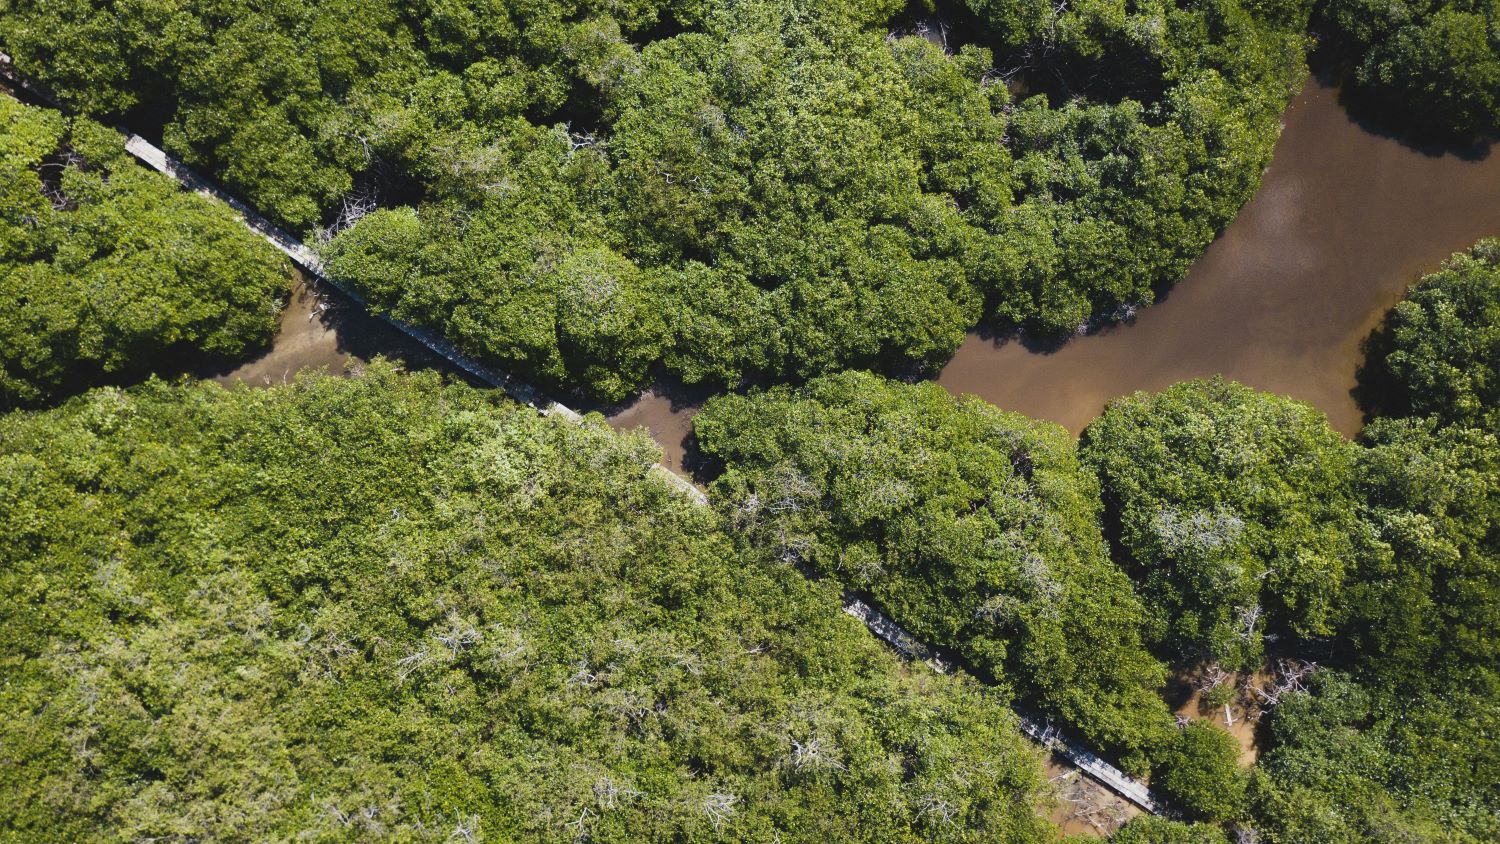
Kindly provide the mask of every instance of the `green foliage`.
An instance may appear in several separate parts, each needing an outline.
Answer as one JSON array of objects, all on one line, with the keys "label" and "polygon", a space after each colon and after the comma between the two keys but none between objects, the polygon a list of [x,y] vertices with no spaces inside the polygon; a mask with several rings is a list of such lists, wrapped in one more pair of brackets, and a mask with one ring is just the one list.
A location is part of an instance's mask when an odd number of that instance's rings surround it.
[{"label": "green foliage", "polygon": [[1500,747],[1500,532],[1500,443],[1495,434],[1496,409],[1497,243],[1485,240],[1412,288],[1376,338],[1366,374],[1394,384],[1376,410],[1392,412],[1397,418],[1375,418],[1362,432],[1355,465],[1356,492],[1366,530],[1358,576],[1347,585],[1346,668],[1315,674],[1310,692],[1289,695],[1269,718],[1269,747],[1250,789],[1253,820],[1267,842],[1492,841],[1500,837],[1495,807],[1500,804]]},{"label": "green foliage", "polygon": [[1038,816],[1040,769],[1002,703],[969,681],[903,669],[859,624],[838,611],[837,590],[737,550],[710,511],[697,507],[647,470],[656,453],[646,440],[559,424],[481,392],[374,363],[356,380],[309,376],[273,390],[149,384],[135,391],[95,390],[49,413],[17,413],[0,420],[0,701],[0,834],[17,840],[328,839],[595,841],[1050,841],[1049,828]]},{"label": "green foliage", "polygon": [[1343,586],[1352,575],[1360,533],[1355,517],[1351,447],[1332,430],[1322,414],[1306,405],[1217,379],[1181,383],[1157,394],[1140,393],[1114,401],[1084,432],[1081,458],[1099,474],[1109,523],[1118,531],[1118,542],[1149,606],[1159,615],[1161,641],[1185,661],[1216,660],[1232,667],[1258,667],[1266,633],[1302,639],[1332,635],[1346,614]]},{"label": "green foliage", "polygon": [[1382,392],[1373,398],[1375,415],[1388,416],[1432,415],[1445,423],[1500,430],[1500,240],[1482,240],[1467,252],[1453,255],[1439,271],[1423,277],[1389,313],[1383,326],[1373,339],[1365,376]]},{"label": "green foliage", "polygon": [[1109,839],[1112,844],[1228,844],[1228,839],[1222,829],[1215,825],[1200,823],[1187,823],[1153,815],[1140,815],[1130,821]]},{"label": "green foliage", "polygon": [[880,32],[853,30],[823,15],[801,13],[791,4],[727,4],[704,31],[650,44],[640,55],[638,70],[609,91],[611,177],[608,220],[638,260],[695,277],[671,285],[665,307],[678,342],[668,362],[690,379],[732,384],[749,374],[811,375],[846,366],[936,365],[946,360],[981,314],[981,294],[963,254],[981,235],[958,209],[995,215],[1011,203],[1010,157],[1004,146],[1004,87],[979,84],[991,57],[974,49],[949,57],[920,37],[886,42]]},{"label": "green foliage", "polygon": [[24,105],[0,95],[0,300],[7,304],[0,316],[0,405],[41,402],[76,386],[166,365],[183,352],[230,358],[269,341],[276,331],[278,310],[290,285],[288,264],[268,245],[243,228],[231,211],[206,198],[179,190],[170,179],[137,166],[125,156],[119,136],[82,118],[69,122],[54,112]]},{"label": "green foliage", "polygon": [[[498,0],[481,4],[428,0],[286,0],[271,5],[119,0],[12,0],[0,22],[0,44],[76,107],[165,123],[165,144],[292,228],[343,231],[330,249],[332,265],[391,312],[439,330],[467,351],[545,381],[613,400],[642,385],[658,362],[687,381],[734,385],[746,377],[805,378],[836,368],[931,369],[948,359],[968,329],[985,316],[1054,336],[1152,297],[1174,281],[1252,194],[1277,138],[1279,114],[1303,72],[1307,4],[1201,0],[1145,4],[1100,0],[1062,5],[973,3],[989,29],[951,55],[921,37],[891,37],[887,22],[904,8],[898,0],[671,0]],[[399,219],[367,213],[372,203],[414,206]],[[1032,93],[1013,102],[1009,82]]]},{"label": "green foliage", "polygon": [[1500,109],[1500,11],[1494,3],[1471,0],[1330,0],[1321,7],[1321,17],[1336,42],[1350,55],[1354,82],[1392,121],[1424,135],[1472,135],[1491,132],[1500,127],[1496,117]]},{"label": "green foliage", "polygon": [[539,132],[533,148],[511,168],[516,188],[473,205],[429,206],[421,215],[408,208],[373,213],[332,243],[326,254],[331,273],[363,290],[374,306],[406,321],[437,327],[464,351],[547,383],[583,385],[596,396],[618,400],[642,382],[665,342],[658,292],[662,279],[637,267],[605,244],[596,224],[571,204],[551,201],[587,177],[591,161],[571,159],[566,138]]},{"label": "green foliage", "polygon": [[1182,727],[1164,755],[1152,780],[1154,788],[1159,789],[1172,806],[1192,818],[1221,823],[1238,815],[1244,801],[1246,777],[1238,767],[1239,743],[1231,734],[1211,722],[1194,720]]},{"label": "green foliage", "polygon": [[1368,674],[1408,689],[1440,687],[1477,670],[1500,673],[1500,509],[1500,445],[1494,432],[1457,428],[1439,428],[1432,419],[1377,420],[1365,429],[1358,467],[1360,493],[1365,505],[1365,516],[1378,539],[1364,560],[1358,585],[1351,589],[1352,620],[1349,632]]},{"label": "green foliage", "polygon": [[1170,732],[1170,717],[1155,691],[1164,681],[1163,669],[1141,646],[1142,609],[1123,574],[1107,560],[1098,522],[1097,486],[1077,461],[1072,440],[1062,428],[998,410],[974,398],[956,399],[934,384],[904,385],[859,372],[819,378],[800,389],[713,398],[694,420],[698,444],[705,455],[726,465],[713,494],[750,540],[789,562],[802,563],[870,595],[901,624],[926,641],[952,648],[971,664],[1084,734],[1124,755],[1124,763],[1139,769]]},{"label": "green foliage", "polygon": [[1250,790],[1256,826],[1269,844],[1315,841],[1342,844],[1373,841],[1476,842],[1500,839],[1494,807],[1500,804],[1500,704],[1500,689],[1492,674],[1476,681],[1453,683],[1447,691],[1417,697],[1378,692],[1334,671],[1316,674],[1311,693],[1293,695],[1279,706],[1270,724],[1272,749],[1263,758]]},{"label": "green foliage", "polygon": [[623,35],[658,23],[665,4],[651,0],[599,3],[582,0],[464,3],[447,0],[289,0],[266,5],[195,0],[165,4],[120,0],[12,1],[0,23],[0,39],[22,67],[43,77],[66,102],[90,112],[116,114],[131,111],[166,115],[166,147],[195,165],[207,168],[274,218],[300,229],[316,224],[368,172],[391,164],[429,184],[447,171],[462,171],[466,157],[481,153],[532,113],[555,113],[592,62],[613,62],[624,47]]},{"label": "green foliage", "polygon": [[1222,682],[1204,691],[1201,698],[1203,704],[1212,708],[1218,708],[1230,704],[1235,698],[1237,694],[1236,686],[1229,682]]}]

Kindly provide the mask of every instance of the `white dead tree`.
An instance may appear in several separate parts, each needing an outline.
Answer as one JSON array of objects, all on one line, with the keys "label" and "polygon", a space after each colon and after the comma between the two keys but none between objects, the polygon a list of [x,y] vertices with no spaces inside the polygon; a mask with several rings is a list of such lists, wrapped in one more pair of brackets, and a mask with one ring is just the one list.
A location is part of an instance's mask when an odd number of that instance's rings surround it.
[{"label": "white dead tree", "polygon": [[731,793],[711,793],[703,800],[702,811],[708,816],[715,830],[719,831],[723,824],[732,818],[735,812],[735,807],[739,800],[737,796]]},{"label": "white dead tree", "polygon": [[448,836],[448,841],[456,841],[472,844],[478,840],[479,818],[475,816],[466,816],[456,821],[453,829]]},{"label": "white dead tree", "polygon": [[600,140],[594,132],[588,130],[576,132],[571,129],[570,123],[565,130],[570,148],[570,153],[575,153],[584,149],[594,148],[600,144]]},{"label": "white dead tree", "polygon": [[747,516],[753,516],[761,509],[761,501],[759,495],[752,492],[739,505],[739,512]]},{"label": "white dead tree", "polygon": [[358,651],[350,641],[337,631],[328,631],[318,636],[310,627],[303,625],[299,639],[295,640],[295,644],[307,650],[306,670],[308,674],[337,683],[341,682],[338,676],[337,668],[344,660],[356,655]]},{"label": "white dead tree", "polygon": [[[62,188],[63,175],[69,167],[83,168],[87,163],[82,156],[71,150],[65,150],[53,160],[41,163],[35,168],[41,183],[40,192],[50,203],[53,210],[60,211],[75,207],[72,199],[65,194]],[[58,172],[55,178],[49,178],[47,172],[54,170]]]},{"label": "white dead tree", "polygon": [[974,611],[975,620],[987,621],[997,626],[1003,627],[1020,617],[1024,608],[1024,603],[1014,596],[1002,593],[991,596],[981,603]]},{"label": "white dead tree", "polygon": [[573,842],[581,842],[589,840],[589,823],[592,817],[592,811],[585,805],[575,819],[563,825],[573,831]]},{"label": "white dead tree", "polygon": [[1065,805],[1068,818],[1083,822],[1102,834],[1112,833],[1128,820],[1128,812],[1123,802],[1115,798],[1099,785],[1081,775],[1074,769],[1054,777],[1051,781],[1059,800]]},{"label": "white dead tree", "polygon": [[311,798],[315,805],[322,810],[323,817],[344,828],[362,831],[355,837],[361,840],[371,838],[383,837],[389,830],[388,823],[397,823],[402,812],[401,804],[395,800],[386,800],[383,805],[376,799],[352,810],[346,810],[331,799],[324,801],[319,805],[316,795]]},{"label": "white dead tree", "polygon": [[791,536],[784,529],[779,532],[779,540],[778,544],[779,550],[778,557],[783,563],[796,564],[806,559],[812,543],[810,538],[803,536]]},{"label": "white dead tree", "polygon": [[1280,659],[1277,663],[1269,683],[1253,686],[1252,691],[1260,702],[1262,709],[1270,709],[1279,704],[1288,694],[1305,690],[1304,680],[1318,669],[1315,662],[1290,659]]},{"label": "white dead tree", "polygon": [[830,743],[825,745],[820,738],[815,736],[803,742],[794,737],[790,739],[792,747],[789,763],[798,770],[829,770],[842,771],[846,768],[838,759],[838,748]]},{"label": "white dead tree", "polygon": [[445,627],[433,632],[431,636],[448,649],[451,655],[455,658],[468,648],[478,643],[482,639],[479,631],[472,623],[462,619],[455,612],[450,612],[447,618]]},{"label": "white dead tree", "polygon": [[1021,579],[1027,590],[1042,607],[1042,612],[1049,617],[1057,617],[1059,600],[1062,596],[1063,590],[1062,584],[1055,577],[1045,559],[1035,553],[1028,553],[1023,558],[1020,569]]},{"label": "white dead tree", "polygon": [[773,513],[800,512],[807,502],[819,500],[820,494],[818,487],[795,467],[790,465],[781,467],[776,474],[774,496],[767,508]]},{"label": "white dead tree", "polygon": [[596,805],[602,810],[610,810],[614,809],[623,802],[633,800],[643,795],[641,791],[618,784],[609,776],[604,776],[595,782],[592,787]]},{"label": "white dead tree", "polygon": [[935,793],[929,793],[918,799],[918,809],[923,815],[933,819],[940,825],[951,825],[955,824],[958,813],[957,809],[948,801]]},{"label": "white dead tree", "polygon": [[317,230],[317,239],[325,243],[332,240],[337,234],[353,226],[362,219],[379,208],[378,198],[373,188],[366,186],[361,186],[343,198],[339,212],[328,225]]},{"label": "white dead tree", "polygon": [[851,575],[856,583],[863,584],[871,584],[876,582],[885,575],[886,571],[883,558],[878,551],[873,553],[849,553],[847,548],[845,553],[840,560],[840,566]]},{"label": "white dead tree", "polygon": [[487,637],[483,638],[485,645],[485,653],[493,667],[511,663],[527,652],[527,643],[519,630],[498,625],[491,625],[488,629]]},{"label": "white dead tree", "polygon": [[1258,629],[1262,613],[1262,606],[1257,602],[1243,606],[1238,609],[1236,634],[1244,642],[1252,642]]},{"label": "white dead tree", "polygon": [[591,687],[598,681],[598,674],[592,671],[587,660],[580,660],[576,667],[575,672],[566,679],[565,684],[569,686],[578,686]]},{"label": "white dead tree", "polygon": [[1233,674],[1216,663],[1209,665],[1193,684],[1196,690],[1201,693],[1207,693],[1232,679]]},{"label": "white dead tree", "polygon": [[433,656],[425,646],[412,650],[396,662],[395,667],[398,684],[403,684],[414,674],[420,670],[433,660]]},{"label": "white dead tree", "polygon": [[1185,512],[1173,507],[1165,507],[1156,513],[1152,521],[1152,532],[1165,550],[1173,554],[1204,553],[1221,549],[1237,541],[1244,531],[1244,520],[1237,515],[1227,510]]}]

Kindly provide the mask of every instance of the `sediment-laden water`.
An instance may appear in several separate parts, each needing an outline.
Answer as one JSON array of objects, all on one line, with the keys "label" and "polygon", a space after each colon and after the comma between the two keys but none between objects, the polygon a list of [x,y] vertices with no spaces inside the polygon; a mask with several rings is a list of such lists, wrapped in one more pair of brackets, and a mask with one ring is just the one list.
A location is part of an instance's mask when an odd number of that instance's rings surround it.
[{"label": "sediment-laden water", "polygon": [[[1310,78],[1283,117],[1284,129],[1259,192],[1163,301],[1141,310],[1132,322],[1073,339],[1055,351],[1035,352],[1015,338],[994,339],[973,331],[936,380],[952,392],[977,394],[1000,407],[1060,423],[1076,434],[1113,398],[1140,390],[1159,390],[1180,380],[1218,375],[1314,404],[1347,436],[1357,432],[1362,418],[1351,394],[1363,342],[1410,283],[1483,236],[1500,235],[1500,155],[1473,156],[1418,150],[1355,123],[1338,102],[1336,89]],[[618,428],[645,426],[662,445],[669,466],[680,467],[695,408],[652,390],[609,419]]]}]

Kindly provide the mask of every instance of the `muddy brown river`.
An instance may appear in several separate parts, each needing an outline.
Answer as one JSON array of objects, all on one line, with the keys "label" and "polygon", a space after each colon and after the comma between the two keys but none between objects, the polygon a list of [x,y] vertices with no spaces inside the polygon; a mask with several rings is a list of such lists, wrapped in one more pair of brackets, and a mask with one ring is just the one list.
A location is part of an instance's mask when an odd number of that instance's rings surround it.
[{"label": "muddy brown river", "polygon": [[[1338,104],[1335,89],[1310,79],[1284,115],[1284,129],[1259,192],[1162,302],[1140,311],[1134,322],[1073,339],[1054,352],[1033,352],[1016,340],[994,340],[972,332],[936,381],[954,393],[974,393],[1000,407],[1060,423],[1076,434],[1113,398],[1139,390],[1158,390],[1181,380],[1220,374],[1255,387],[1313,403],[1345,435],[1355,434],[1362,420],[1351,393],[1364,339],[1413,280],[1481,237],[1500,234],[1500,154],[1474,158],[1424,152],[1360,127]],[[299,284],[272,350],[230,372],[205,373],[259,385],[283,381],[302,368],[356,366],[375,352],[398,358],[412,368],[443,364],[392,329],[334,298],[319,298]],[[663,447],[666,465],[680,472],[695,406],[652,390],[608,419],[618,429],[645,427]]]},{"label": "muddy brown river", "polygon": [[373,356],[381,355],[408,369],[436,368],[455,377],[463,377],[441,358],[387,324],[337,294],[318,290],[299,272],[294,274],[289,300],[280,317],[279,330],[270,347],[254,357],[227,368],[199,367],[196,374],[224,383],[241,382],[258,387],[289,383],[299,371],[324,369],[335,374],[356,371]]},{"label": "muddy brown river", "polygon": [[[1361,344],[1408,285],[1452,254],[1484,236],[1500,234],[1500,154],[1471,158],[1420,151],[1354,123],[1338,103],[1335,89],[1310,78],[1283,117],[1284,129],[1259,191],[1170,294],[1129,323],[1072,340],[1052,353],[1031,352],[1016,340],[996,341],[972,332],[936,381],[952,392],[976,394],[1000,407],[1060,423],[1076,434],[1113,398],[1140,390],[1158,390],[1182,380],[1219,374],[1258,388],[1309,402],[1327,414],[1333,426],[1348,436],[1358,431],[1362,417],[1350,393],[1361,357]],[[695,408],[679,406],[658,393],[650,392],[609,420],[617,428],[645,426],[663,446],[669,467],[679,467]]]}]

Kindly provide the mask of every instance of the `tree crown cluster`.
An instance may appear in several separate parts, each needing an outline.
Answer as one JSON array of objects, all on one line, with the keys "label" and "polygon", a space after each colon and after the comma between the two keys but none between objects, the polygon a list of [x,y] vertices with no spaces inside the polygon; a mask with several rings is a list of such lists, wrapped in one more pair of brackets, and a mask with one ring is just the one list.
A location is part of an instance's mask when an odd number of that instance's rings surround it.
[{"label": "tree crown cluster", "polygon": [[966,679],[899,670],[895,657],[838,607],[837,591],[733,543],[713,517],[646,470],[656,455],[648,440],[543,420],[524,407],[377,363],[355,379],[306,376],[291,385],[261,391],[208,384],[95,390],[47,413],[16,412],[0,420],[0,666],[0,735],[8,760],[0,774],[0,830],[27,840],[265,839],[601,841],[1048,841],[1038,764],[1001,697]]},{"label": "tree crown cluster", "polygon": [[324,226],[330,267],[384,311],[439,330],[466,351],[540,380],[616,400],[642,385],[659,364],[687,381],[733,386],[746,378],[796,379],[851,366],[889,370],[940,365],[981,317],[1064,335],[1095,317],[1147,302],[1178,277],[1254,191],[1277,136],[1279,114],[1304,73],[1306,4],[1203,0],[1141,4],[1110,0],[1065,4],[978,1],[949,11],[966,43],[938,44],[914,32],[902,3],[804,0],[453,3],[428,0],[293,0],[265,6],[194,0],[167,6],[113,0],[14,1],[0,25],[0,44],[76,108],[162,125],[167,149],[211,173],[278,220],[305,232]]},{"label": "tree crown cluster", "polygon": [[1462,140],[1493,135],[1500,127],[1500,6],[1480,0],[1328,0],[1319,7],[1318,26],[1326,34],[1347,70],[1354,102],[1381,121],[1423,139]]},{"label": "tree crown cluster", "polygon": [[[1346,441],[1310,406],[1221,380],[1193,381],[1116,400],[1087,428],[1077,447],[1063,430],[922,384],[902,384],[861,372],[827,376],[803,385],[713,398],[694,421],[698,445],[720,474],[712,490],[725,517],[749,544],[866,594],[901,623],[1014,691],[1018,699],[1089,737],[1133,770],[1152,770],[1153,784],[1186,818],[1254,832],[1267,841],[1492,840],[1499,797],[1495,725],[1500,717],[1500,444],[1493,422],[1495,247],[1485,241],[1418,283],[1391,313],[1369,360],[1397,388],[1356,442]],[[1181,670],[1205,665],[1226,672],[1297,666],[1261,688],[1263,757],[1252,771],[1239,769],[1237,741],[1202,721],[1174,730],[1158,696],[1164,662]],[[1123,840],[1221,840],[1218,828],[1149,821],[1129,828]]]},{"label": "tree crown cluster", "polygon": [[128,380],[159,366],[176,367],[186,355],[230,360],[271,341],[290,282],[290,269],[278,253],[242,226],[230,210],[206,198],[180,190],[170,179],[134,164],[114,131],[83,118],[66,119],[53,110],[29,106],[0,94],[0,299],[6,306],[0,316],[0,407],[39,403],[102,380]]}]

